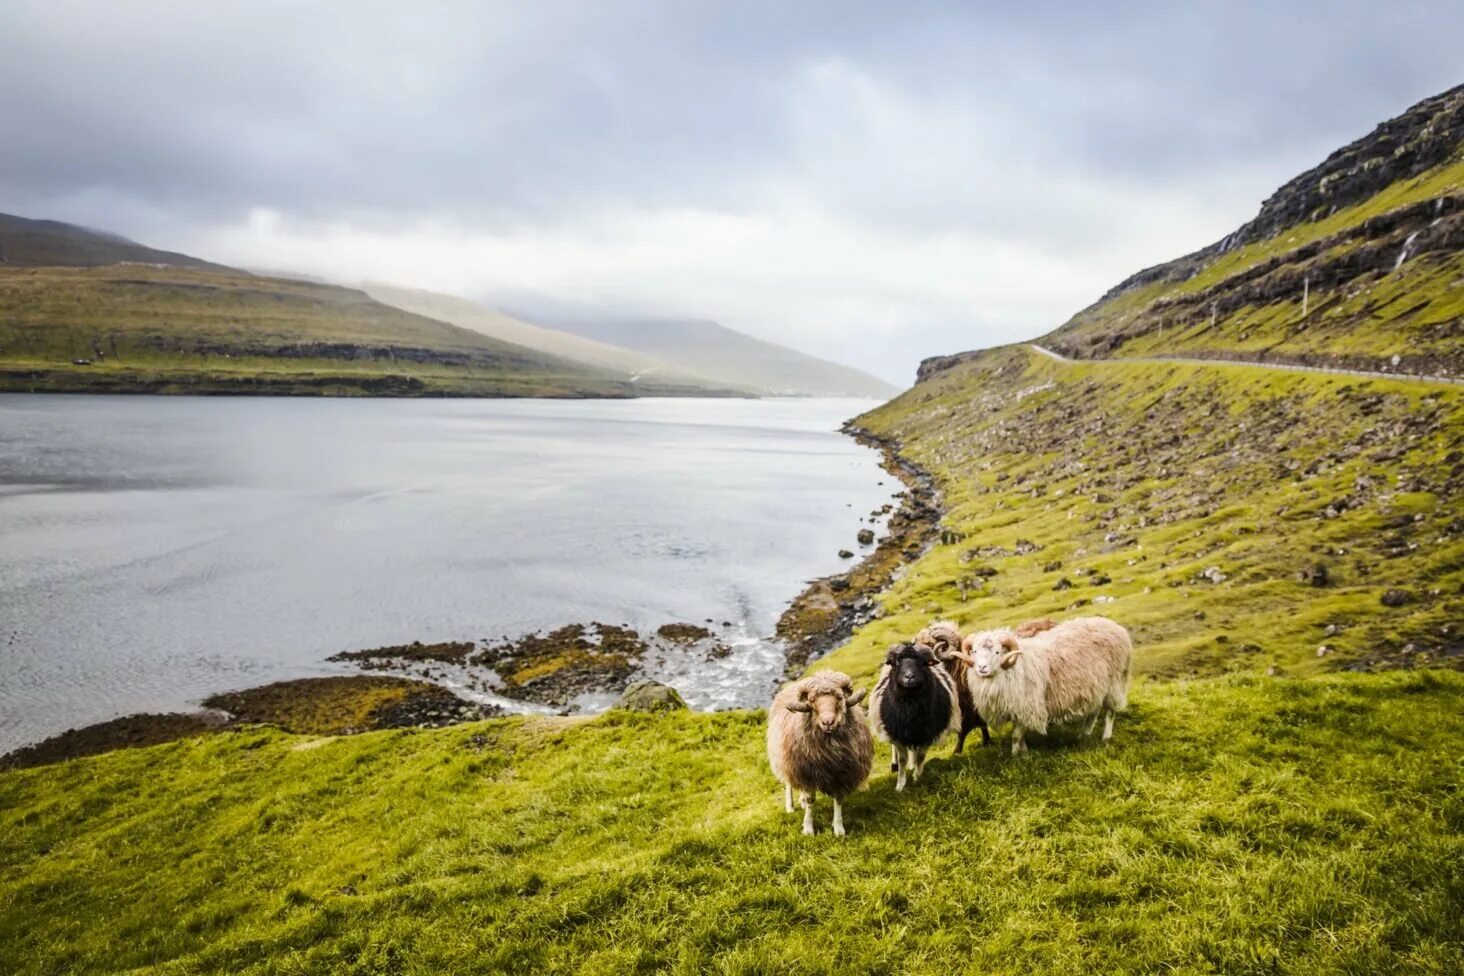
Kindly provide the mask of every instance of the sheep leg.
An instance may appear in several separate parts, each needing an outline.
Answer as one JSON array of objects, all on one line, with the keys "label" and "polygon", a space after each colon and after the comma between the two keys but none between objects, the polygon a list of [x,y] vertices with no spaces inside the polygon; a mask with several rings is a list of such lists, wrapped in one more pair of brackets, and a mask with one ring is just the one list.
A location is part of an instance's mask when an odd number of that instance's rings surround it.
[{"label": "sheep leg", "polygon": [[1112,734],[1115,717],[1115,711],[1111,708],[1106,708],[1104,715],[1104,723],[1102,735],[1102,741],[1106,742],[1110,740]]},{"label": "sheep leg", "polygon": [[892,754],[890,770],[892,774],[898,773],[900,769],[900,749],[898,745],[892,744]]},{"label": "sheep leg", "polygon": [[1012,742],[1012,756],[1023,754],[1028,750],[1024,740],[1025,730],[1020,724],[1014,726]]},{"label": "sheep leg", "polygon": [[833,798],[833,832],[836,837],[845,837],[845,830],[842,819],[842,808],[841,801],[837,798]]},{"label": "sheep leg", "polygon": [[895,788],[897,792],[905,790],[907,778],[907,771],[910,765],[910,757],[907,751],[903,756],[900,755],[901,747],[895,746],[896,754],[899,759],[899,766],[896,785]]},{"label": "sheep leg", "polygon": [[793,789],[791,784],[785,784],[785,793],[784,797],[785,803],[785,813],[794,813]]},{"label": "sheep leg", "polygon": [[1083,735],[1088,736],[1092,735],[1099,715],[1102,711],[1102,709],[1089,715],[1084,724],[1083,729]]},{"label": "sheep leg", "polygon": [[923,748],[915,751],[915,755],[913,773],[913,779],[918,782],[923,772],[926,759],[926,752]]},{"label": "sheep leg", "polygon": [[800,795],[800,802],[804,810],[804,815],[802,827],[802,833],[810,836],[815,833],[813,814],[813,796],[809,793],[805,792]]},{"label": "sheep leg", "polygon": [[957,741],[954,749],[952,755],[957,756],[962,755],[964,747],[965,740],[969,732],[969,728],[963,724],[962,728],[958,734]]}]

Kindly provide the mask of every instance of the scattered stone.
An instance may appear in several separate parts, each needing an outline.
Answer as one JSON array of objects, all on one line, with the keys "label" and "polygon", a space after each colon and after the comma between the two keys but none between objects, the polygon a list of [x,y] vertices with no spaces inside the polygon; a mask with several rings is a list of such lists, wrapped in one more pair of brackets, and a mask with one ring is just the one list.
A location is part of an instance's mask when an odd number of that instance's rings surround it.
[{"label": "scattered stone", "polygon": [[854,554],[852,551],[845,549],[841,549],[837,552],[840,559],[849,559],[853,558]]},{"label": "scattered stone", "polygon": [[1062,562],[1059,560],[1054,560],[1042,565],[1042,572],[1054,572],[1059,571],[1062,567]]},{"label": "scattered stone", "polygon": [[1333,648],[1325,644],[1317,646],[1316,657],[1321,658],[1333,653]]},{"label": "scattered stone", "polygon": [[1090,581],[1090,585],[1098,586],[1110,584],[1113,580],[1106,574],[1102,573],[1098,573],[1093,575]]},{"label": "scattered stone", "polygon": [[1061,577],[1052,588],[1055,591],[1060,591],[1072,588],[1073,584],[1067,577]]},{"label": "scattered stone", "polygon": [[1384,592],[1381,597],[1381,605],[1392,608],[1400,607],[1411,601],[1411,595],[1406,591],[1401,589],[1393,588]]},{"label": "scattered stone", "polygon": [[1116,597],[1109,595],[1101,595],[1093,598],[1092,601],[1095,604],[1104,604],[1116,602]]},{"label": "scattered stone", "polygon": [[1324,629],[1324,636],[1331,637],[1336,635],[1339,631],[1339,627],[1334,623],[1328,623]]},{"label": "scattered stone", "polygon": [[617,709],[645,712],[665,712],[688,709],[686,703],[675,689],[652,680],[642,680],[630,684],[619,697],[613,707]]},{"label": "scattered stone", "polygon": [[860,545],[872,545],[875,539],[875,533],[870,529],[861,529],[857,535],[857,540]]},{"label": "scattered stone", "polygon": [[1201,610],[1196,610],[1193,614],[1194,619],[1197,620],[1202,621],[1206,619],[1206,613]]},{"label": "scattered stone", "polygon": [[1208,581],[1213,584],[1220,584],[1228,578],[1227,574],[1223,573],[1218,566],[1210,566],[1199,574],[1200,578]]},{"label": "scattered stone", "polygon": [[663,639],[675,644],[688,645],[711,637],[713,633],[705,628],[693,624],[673,622],[662,625],[655,633]]},{"label": "scattered stone", "polygon": [[1328,569],[1324,564],[1318,563],[1307,569],[1302,571],[1300,575],[1301,579],[1313,587],[1319,588],[1326,587],[1330,582],[1330,577]]}]

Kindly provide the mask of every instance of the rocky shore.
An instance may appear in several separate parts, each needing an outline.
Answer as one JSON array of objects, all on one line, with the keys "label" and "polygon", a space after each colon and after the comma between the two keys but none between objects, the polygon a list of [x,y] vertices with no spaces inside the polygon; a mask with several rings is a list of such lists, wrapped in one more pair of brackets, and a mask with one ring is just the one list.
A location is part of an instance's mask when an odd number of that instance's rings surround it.
[{"label": "rocky shore", "polygon": [[[906,485],[898,506],[889,515],[887,532],[875,548],[848,572],[814,579],[781,616],[775,634],[786,644],[786,676],[791,678],[802,672],[808,663],[846,642],[856,629],[879,614],[877,595],[891,584],[902,567],[919,556],[939,536],[941,512],[935,481],[930,474],[900,456],[895,443],[850,422],[842,430],[863,444],[881,452],[883,468]],[[861,533],[860,543],[869,544],[875,539],[871,529]],[[886,513],[885,509],[870,514],[874,522]]]}]

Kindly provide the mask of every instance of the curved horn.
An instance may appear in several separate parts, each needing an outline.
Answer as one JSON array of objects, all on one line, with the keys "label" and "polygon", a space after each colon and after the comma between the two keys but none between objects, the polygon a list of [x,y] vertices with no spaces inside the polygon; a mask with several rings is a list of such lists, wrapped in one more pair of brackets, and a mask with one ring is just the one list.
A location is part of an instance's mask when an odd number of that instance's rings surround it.
[{"label": "curved horn", "polygon": [[1001,658],[1000,665],[1001,669],[1009,669],[1015,664],[1022,653],[1019,649],[1007,653]]},{"label": "curved horn", "polygon": [[867,696],[867,689],[860,689],[846,699],[846,705],[851,707],[859,704]]},{"label": "curved horn", "polygon": [[974,664],[974,660],[970,655],[960,651],[951,650],[942,655],[942,660],[955,660],[963,662],[969,666]]},{"label": "curved horn", "polygon": [[804,701],[789,702],[785,706],[788,711],[798,713],[808,713],[813,710],[811,705]]}]

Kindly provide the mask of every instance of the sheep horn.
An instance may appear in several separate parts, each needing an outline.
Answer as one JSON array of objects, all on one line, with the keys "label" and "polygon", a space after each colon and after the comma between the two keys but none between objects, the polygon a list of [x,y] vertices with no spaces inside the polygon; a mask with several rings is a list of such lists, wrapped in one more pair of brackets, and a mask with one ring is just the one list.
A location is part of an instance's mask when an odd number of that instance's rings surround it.
[{"label": "sheep horn", "polygon": [[1000,665],[1002,669],[1010,669],[1015,663],[1022,652],[1018,650],[1007,652],[1001,659]]},{"label": "sheep horn", "polygon": [[963,652],[951,650],[941,656],[943,660],[957,660],[963,662],[969,666],[974,664],[974,659],[969,655]]},{"label": "sheep horn", "polygon": [[813,710],[811,705],[806,702],[799,701],[797,702],[788,703],[784,706],[791,712],[802,713],[808,713]]},{"label": "sheep horn", "polygon": [[846,699],[846,705],[851,707],[860,703],[866,697],[867,689],[861,689]]}]

